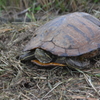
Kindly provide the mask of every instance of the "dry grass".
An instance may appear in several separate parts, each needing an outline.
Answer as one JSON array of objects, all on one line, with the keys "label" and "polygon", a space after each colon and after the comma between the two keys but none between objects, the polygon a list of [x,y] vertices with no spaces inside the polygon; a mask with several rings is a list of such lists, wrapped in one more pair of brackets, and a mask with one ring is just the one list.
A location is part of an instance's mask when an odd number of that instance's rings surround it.
[{"label": "dry grass", "polygon": [[99,100],[100,96],[100,60],[98,59],[92,68],[85,70],[80,71],[82,70],[73,71],[69,69],[60,67],[55,67],[51,69],[49,69],[41,68],[33,64],[26,64],[26,65],[20,62],[17,58],[17,57],[23,53],[22,50],[25,44],[26,44],[33,34],[34,30],[42,23],[38,22],[36,23],[29,23],[22,25],[24,24],[5,24],[0,26],[0,74],[0,100]]}]

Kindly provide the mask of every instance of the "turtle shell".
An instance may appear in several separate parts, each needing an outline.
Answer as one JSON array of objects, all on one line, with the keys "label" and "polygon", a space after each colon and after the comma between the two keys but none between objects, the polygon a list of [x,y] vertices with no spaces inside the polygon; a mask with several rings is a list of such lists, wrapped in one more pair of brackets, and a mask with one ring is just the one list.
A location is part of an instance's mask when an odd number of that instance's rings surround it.
[{"label": "turtle shell", "polygon": [[92,51],[96,50],[100,48],[100,21],[96,18],[89,14],[82,12],[76,12],[61,16],[53,20],[49,21],[49,22],[42,26],[35,32],[36,36],[33,36],[29,43],[26,46],[24,50],[24,51],[36,49],[34,48],[40,48],[50,52],[55,55],[60,56],[78,56],[84,54],[86,54]]}]

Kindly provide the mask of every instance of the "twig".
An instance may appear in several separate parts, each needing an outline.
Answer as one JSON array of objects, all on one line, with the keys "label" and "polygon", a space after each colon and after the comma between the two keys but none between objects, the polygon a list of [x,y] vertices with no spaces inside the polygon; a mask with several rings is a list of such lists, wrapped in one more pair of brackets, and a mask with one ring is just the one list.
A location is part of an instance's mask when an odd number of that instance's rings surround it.
[{"label": "twig", "polygon": [[26,100],[33,100],[21,92],[20,94],[24,97],[28,99]]},{"label": "twig", "polygon": [[96,93],[100,96],[100,94],[96,89],[94,85],[92,84],[91,77],[90,76],[86,74],[82,71],[76,68],[76,70],[83,74],[85,78],[87,83],[89,84],[87,85],[90,85]]},{"label": "twig", "polygon": [[99,92],[98,92],[92,83],[91,78],[90,76],[84,73],[83,74],[88,84],[93,88],[96,93],[100,96]]},{"label": "twig", "polygon": [[57,84],[57,85],[51,89],[48,93],[43,96],[40,100],[42,100],[50,93],[57,87],[64,82],[60,82],[58,83]]}]

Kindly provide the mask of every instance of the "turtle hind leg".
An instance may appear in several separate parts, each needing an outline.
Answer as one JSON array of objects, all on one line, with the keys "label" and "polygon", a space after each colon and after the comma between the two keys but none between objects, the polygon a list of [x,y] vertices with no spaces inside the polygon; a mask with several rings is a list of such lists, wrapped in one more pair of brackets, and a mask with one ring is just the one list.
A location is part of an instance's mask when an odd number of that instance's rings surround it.
[{"label": "turtle hind leg", "polygon": [[66,58],[66,63],[68,67],[74,69],[72,68],[76,69],[75,68],[81,69],[88,68],[88,67],[90,63],[89,61],[85,61],[81,60],[81,62],[79,59],[75,58],[74,59],[72,58],[68,58],[67,60]]}]

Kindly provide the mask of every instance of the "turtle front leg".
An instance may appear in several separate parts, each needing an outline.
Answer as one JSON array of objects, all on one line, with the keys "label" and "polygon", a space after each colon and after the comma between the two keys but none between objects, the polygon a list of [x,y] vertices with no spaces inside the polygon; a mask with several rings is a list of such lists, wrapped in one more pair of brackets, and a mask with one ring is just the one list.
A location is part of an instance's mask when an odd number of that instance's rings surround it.
[{"label": "turtle front leg", "polygon": [[76,58],[72,59],[74,58],[70,58],[66,59],[66,65],[67,63],[68,67],[73,68],[79,68],[80,69],[87,68],[90,63],[89,61],[85,61],[81,60],[81,61],[78,59]]}]

